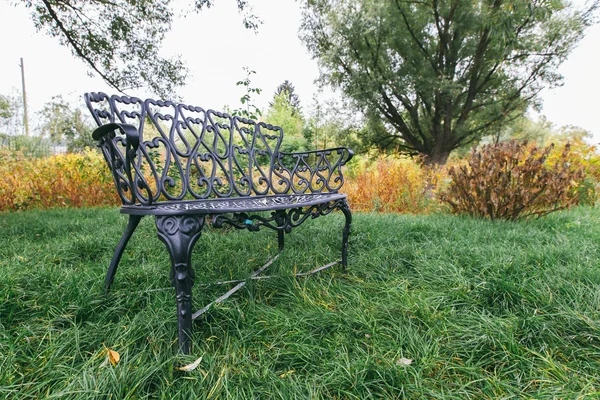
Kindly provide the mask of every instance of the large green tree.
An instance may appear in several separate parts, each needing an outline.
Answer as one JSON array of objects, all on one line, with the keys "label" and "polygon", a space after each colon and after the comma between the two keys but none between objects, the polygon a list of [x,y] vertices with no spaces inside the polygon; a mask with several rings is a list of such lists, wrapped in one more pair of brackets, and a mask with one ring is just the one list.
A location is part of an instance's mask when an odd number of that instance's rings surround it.
[{"label": "large green tree", "polygon": [[304,7],[301,38],[320,63],[323,80],[340,89],[366,114],[376,114],[388,127],[389,134],[376,137],[380,146],[397,148],[407,153],[423,155],[428,164],[444,164],[453,150],[478,140],[491,127],[497,128],[505,121],[538,100],[537,95],[543,87],[558,85],[562,80],[556,69],[582,37],[586,28],[592,24],[597,1],[586,9],[579,10],[562,0],[309,0]]},{"label": "large green tree", "polygon": [[[170,30],[174,14],[171,0],[13,0],[14,5],[24,4],[31,12],[31,17],[38,30],[58,39],[60,43],[70,48],[74,56],[85,62],[92,72],[98,75],[111,86],[120,91],[136,87],[147,86],[158,95],[165,97],[173,95],[175,88],[183,84],[187,74],[187,70],[179,58],[165,58],[160,55],[161,44],[166,33]],[[239,9],[244,15],[244,24],[247,28],[256,29],[260,21],[250,12],[247,0],[235,0]],[[214,0],[188,0],[193,10],[198,11],[213,5]]]}]

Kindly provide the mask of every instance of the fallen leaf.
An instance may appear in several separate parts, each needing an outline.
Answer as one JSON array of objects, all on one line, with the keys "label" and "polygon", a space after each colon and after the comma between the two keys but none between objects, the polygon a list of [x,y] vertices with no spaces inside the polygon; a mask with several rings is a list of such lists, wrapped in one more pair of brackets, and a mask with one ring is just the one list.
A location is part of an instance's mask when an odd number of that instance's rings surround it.
[{"label": "fallen leaf", "polygon": [[203,357],[202,356],[196,360],[192,363],[181,367],[176,367],[176,370],[187,372],[188,372],[192,371],[196,369],[200,363]]},{"label": "fallen leaf", "polygon": [[411,359],[409,359],[402,357],[396,361],[396,365],[408,366],[412,364],[413,360]]},{"label": "fallen leaf", "polygon": [[290,370],[286,372],[281,374],[279,377],[282,378],[284,378],[290,375],[296,371],[294,370]]},{"label": "fallen leaf", "polygon": [[105,346],[105,348],[108,358],[109,362],[114,366],[120,361],[120,354],[117,352]]}]

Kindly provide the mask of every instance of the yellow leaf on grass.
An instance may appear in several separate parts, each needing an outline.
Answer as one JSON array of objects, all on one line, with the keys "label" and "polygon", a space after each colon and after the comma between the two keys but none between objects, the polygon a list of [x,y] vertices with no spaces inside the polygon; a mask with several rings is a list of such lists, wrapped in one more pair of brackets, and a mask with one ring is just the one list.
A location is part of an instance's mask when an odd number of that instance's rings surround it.
[{"label": "yellow leaf on grass", "polygon": [[187,372],[188,372],[192,371],[196,369],[200,363],[203,357],[200,357],[192,363],[181,367],[176,367],[176,370]]},{"label": "yellow leaf on grass", "polygon": [[278,376],[281,378],[285,378],[295,372],[295,370],[290,370],[286,372],[285,372]]},{"label": "yellow leaf on grass", "polygon": [[120,354],[114,350],[108,349],[108,357],[110,362],[114,367],[120,360]]},{"label": "yellow leaf on grass", "polygon": [[114,367],[120,360],[120,354],[117,352],[105,346],[105,350],[108,358],[108,360]]}]

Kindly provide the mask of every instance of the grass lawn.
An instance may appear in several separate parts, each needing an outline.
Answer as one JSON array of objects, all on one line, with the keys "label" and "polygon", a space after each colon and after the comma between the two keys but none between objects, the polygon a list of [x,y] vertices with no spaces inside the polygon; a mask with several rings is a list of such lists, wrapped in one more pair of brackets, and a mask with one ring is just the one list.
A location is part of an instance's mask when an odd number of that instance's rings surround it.
[{"label": "grass lawn", "polygon": [[[310,269],[338,258],[343,218],[340,213],[308,222],[287,236],[285,252],[271,268],[283,278],[254,282],[202,317],[194,332],[192,354],[186,357],[175,354],[177,329],[174,294],[169,285],[169,258],[150,218],[143,221],[126,250],[110,296],[103,296],[104,273],[127,220],[112,209],[33,211],[0,215],[0,398],[21,399],[60,398],[136,399],[251,398],[287,399],[324,398],[586,398],[600,396],[600,208],[581,208],[537,220],[518,223],[498,223],[446,215],[416,216],[355,214],[350,246],[350,268],[347,275],[334,268],[309,278],[291,278],[290,272]],[[198,308],[223,292],[223,288],[201,287],[199,283],[245,276],[277,250],[276,234],[268,229],[257,233],[205,229],[192,257],[197,276],[194,301]],[[185,373],[173,369],[203,356],[198,369]],[[122,356],[116,367],[106,362],[105,345]]]}]

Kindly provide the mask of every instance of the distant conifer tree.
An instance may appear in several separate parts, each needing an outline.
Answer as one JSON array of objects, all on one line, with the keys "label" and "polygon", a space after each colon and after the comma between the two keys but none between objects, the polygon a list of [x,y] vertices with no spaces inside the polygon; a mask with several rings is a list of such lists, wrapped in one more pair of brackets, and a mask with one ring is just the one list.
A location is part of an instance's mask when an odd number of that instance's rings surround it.
[{"label": "distant conifer tree", "polygon": [[289,103],[292,107],[292,116],[299,115],[301,114],[301,108],[300,101],[298,95],[294,92],[295,88],[290,81],[286,80],[278,86],[275,92],[274,96],[273,101],[269,103],[269,107],[273,107],[276,98],[284,92]]}]

